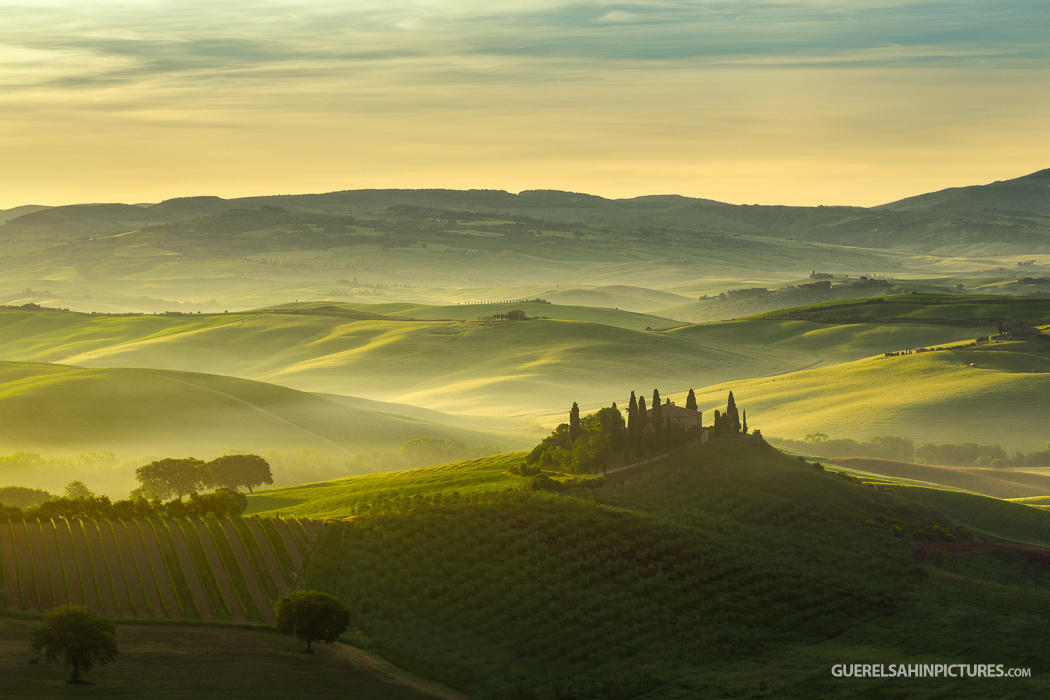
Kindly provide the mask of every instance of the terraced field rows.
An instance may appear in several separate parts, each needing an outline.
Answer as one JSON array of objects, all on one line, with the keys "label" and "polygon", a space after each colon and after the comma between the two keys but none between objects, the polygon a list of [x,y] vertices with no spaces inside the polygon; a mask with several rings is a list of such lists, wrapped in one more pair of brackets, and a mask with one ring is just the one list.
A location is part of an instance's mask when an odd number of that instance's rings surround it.
[{"label": "terraced field rows", "polygon": [[229,619],[273,624],[272,601],[295,586],[308,552],[321,529],[321,522],[250,518],[241,520],[163,519],[148,521],[103,521],[86,520],[16,521],[0,523],[0,606],[42,612],[58,604],[84,604],[105,614],[127,617],[186,619]]}]

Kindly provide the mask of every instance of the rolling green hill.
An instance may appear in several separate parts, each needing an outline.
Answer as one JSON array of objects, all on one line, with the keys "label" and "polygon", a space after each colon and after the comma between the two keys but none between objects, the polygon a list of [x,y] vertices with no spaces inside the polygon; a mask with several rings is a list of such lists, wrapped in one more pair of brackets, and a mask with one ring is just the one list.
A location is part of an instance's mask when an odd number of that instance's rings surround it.
[{"label": "rolling green hill", "polygon": [[487,319],[497,314],[503,314],[515,310],[523,311],[529,318],[536,318],[587,322],[634,330],[653,328],[659,329],[682,325],[681,321],[670,318],[621,310],[609,307],[579,306],[528,301],[518,302],[491,302],[471,304],[437,305],[402,303],[370,304],[354,304],[342,303],[325,306],[309,302],[292,303],[273,307],[274,311],[293,311],[326,315],[338,315],[358,311],[364,314],[374,314],[379,317],[415,320],[451,320],[470,321]]},{"label": "rolling green hill", "polygon": [[[306,585],[339,594],[351,609],[355,627],[348,637],[415,671],[436,678],[475,697],[753,697],[805,697],[883,692],[886,680],[837,680],[828,673],[833,663],[966,663],[974,660],[1037,667],[1041,612],[1050,604],[1043,582],[1048,572],[1026,563],[1026,549],[1006,544],[977,549],[937,542],[955,523],[908,496],[867,487],[747,441],[731,440],[694,449],[613,479],[596,489],[578,487],[556,494],[514,490],[432,495],[409,494],[356,511],[351,520],[329,522],[307,564]],[[948,693],[955,697],[984,697],[990,692],[1037,693],[1045,681],[1031,680],[894,680],[893,689],[913,697]],[[331,483],[306,496],[326,511],[332,502],[322,491],[342,487]]]},{"label": "rolling green hill", "polygon": [[910,293],[863,299],[830,302],[761,314],[762,318],[785,318],[811,320],[824,323],[899,322],[933,323],[970,326],[989,326],[1000,322],[1031,322],[1036,325],[1050,324],[1050,299],[1025,296],[923,294]]},{"label": "rolling green hill", "polygon": [[310,484],[304,484],[277,489],[268,489],[249,496],[248,514],[292,516],[314,518],[345,517],[366,509],[374,503],[396,498],[409,498],[439,494],[467,494],[523,488],[529,482],[527,478],[511,474],[506,470],[521,463],[524,453],[509,453],[464,462],[412,470],[358,476]]},{"label": "rolling green hill", "polygon": [[995,498],[1022,501],[1032,498],[1037,499],[1050,499],[1050,476],[1020,470],[997,468],[958,467],[916,464],[882,459],[847,457],[830,459],[836,467],[863,478],[882,477],[915,485],[927,485],[961,491],[966,491]]},{"label": "rolling green hill", "polygon": [[0,344],[3,359],[107,367],[151,367],[237,376],[316,392],[339,393],[448,411],[500,417],[556,409],[576,401],[588,406],[603,402],[625,388],[677,390],[856,359],[904,347],[968,339],[994,330],[913,323],[827,325],[811,321],[762,319],[644,331],[587,321],[557,320],[559,314],[632,325],[657,320],[623,312],[535,304],[536,310],[555,318],[495,322],[416,320],[394,314],[442,316],[451,312],[445,308],[316,304],[230,314],[159,316],[109,316],[29,309],[0,309]]},{"label": "rolling green hill", "polygon": [[1050,358],[1045,343],[1013,341],[979,346],[960,347],[896,357],[874,357],[838,365],[709,387],[696,394],[701,410],[720,405],[729,389],[734,390],[738,402],[748,409],[749,423],[765,434],[799,438],[809,433],[823,432],[861,440],[880,435],[894,435],[922,442],[962,442],[999,443],[1011,450],[1041,449],[1046,443],[1046,397],[1050,387]]},{"label": "rolling green hill", "polygon": [[[422,436],[454,438],[469,446],[497,444],[514,446],[529,442],[520,435],[478,430],[437,422],[441,414],[430,413],[427,420],[359,406],[274,385],[222,376],[159,370],[110,368],[91,369],[58,365],[0,362],[0,450],[11,452],[29,450],[51,454],[99,450],[116,452],[125,457],[144,455],[179,456],[214,456],[232,448],[251,451],[311,449],[344,461],[352,451],[396,448],[401,442]],[[134,483],[131,470],[121,480],[128,484]]]}]

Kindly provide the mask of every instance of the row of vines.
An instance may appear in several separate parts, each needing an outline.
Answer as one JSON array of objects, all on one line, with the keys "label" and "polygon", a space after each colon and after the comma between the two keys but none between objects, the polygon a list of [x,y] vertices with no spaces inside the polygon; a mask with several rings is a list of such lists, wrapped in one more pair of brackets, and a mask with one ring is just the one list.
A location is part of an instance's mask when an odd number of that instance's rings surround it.
[{"label": "row of vines", "polygon": [[0,607],[42,612],[63,604],[85,605],[108,615],[139,618],[184,619],[226,619],[273,624],[272,604],[278,596],[293,588],[311,543],[319,533],[320,523],[290,519],[262,518],[176,518],[125,520],[55,518],[51,519],[0,522]]}]

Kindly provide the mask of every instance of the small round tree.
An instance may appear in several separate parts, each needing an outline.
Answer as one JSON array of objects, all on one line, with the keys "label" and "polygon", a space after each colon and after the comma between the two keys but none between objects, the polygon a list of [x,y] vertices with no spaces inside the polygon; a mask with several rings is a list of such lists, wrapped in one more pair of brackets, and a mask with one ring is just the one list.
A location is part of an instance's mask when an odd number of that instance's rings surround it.
[{"label": "small round tree", "polygon": [[312,641],[334,642],[347,628],[349,623],[349,613],[338,598],[315,590],[293,592],[280,597],[275,606],[275,612],[278,631],[296,636],[306,644],[305,652],[312,653]]},{"label": "small round tree", "polygon": [[54,608],[43,617],[41,625],[33,629],[31,641],[34,651],[49,660],[62,659],[66,666],[73,667],[68,683],[80,683],[80,673],[89,671],[95,663],[103,665],[114,659],[117,652],[114,624],[84,606],[67,605]]}]

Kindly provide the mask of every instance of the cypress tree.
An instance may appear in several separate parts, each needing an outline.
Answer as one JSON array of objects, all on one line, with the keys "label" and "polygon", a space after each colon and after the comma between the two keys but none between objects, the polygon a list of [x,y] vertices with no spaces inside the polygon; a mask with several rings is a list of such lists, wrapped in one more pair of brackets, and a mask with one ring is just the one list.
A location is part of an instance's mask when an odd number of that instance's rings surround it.
[{"label": "cypress tree", "polygon": [[570,409],[569,420],[569,434],[571,443],[575,443],[576,439],[582,434],[582,427],[579,414],[579,409],[578,405],[575,401]]},{"label": "cypress tree", "polygon": [[734,434],[739,433],[741,428],[741,424],[739,414],[732,391],[730,390],[728,398],[727,407],[725,415],[726,425],[726,432]]},{"label": "cypress tree", "polygon": [[721,437],[721,432],[722,424],[723,422],[719,410],[715,408],[714,412],[713,433],[713,437]]},{"label": "cypress tree", "polygon": [[742,433],[746,435],[748,433],[747,418],[746,409],[743,409],[742,412],[743,417],[742,418],[742,427],[741,429]]},{"label": "cypress tree", "polygon": [[639,454],[643,454],[649,451],[650,444],[646,429],[649,423],[649,417],[647,414],[647,409],[644,395],[638,399],[638,432],[637,430],[638,450]]},{"label": "cypress tree", "polygon": [[654,446],[658,448],[662,446],[663,440],[664,424],[659,391],[654,387],[652,403],[652,422]]},{"label": "cypress tree", "polygon": [[693,410],[698,410],[698,408],[694,390],[690,388],[687,396],[686,401],[685,408]]},{"label": "cypress tree", "polygon": [[638,408],[638,403],[634,391],[632,391],[630,397],[628,409],[627,430],[627,441],[629,450],[632,454],[636,454],[638,449],[638,433],[639,429]]}]

